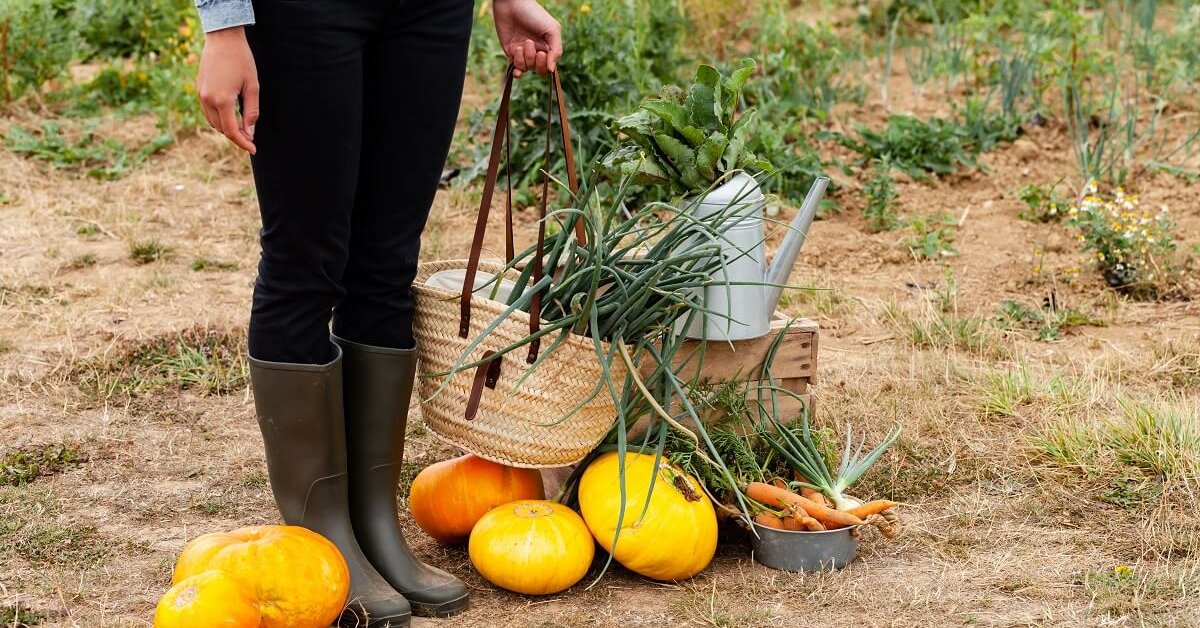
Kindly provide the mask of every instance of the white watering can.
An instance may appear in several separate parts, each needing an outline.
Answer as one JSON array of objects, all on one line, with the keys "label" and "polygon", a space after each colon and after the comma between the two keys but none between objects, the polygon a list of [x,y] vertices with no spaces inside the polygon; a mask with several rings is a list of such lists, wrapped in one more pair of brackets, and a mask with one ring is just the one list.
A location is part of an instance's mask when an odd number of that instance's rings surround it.
[{"label": "white watering can", "polygon": [[771,320],[782,295],[783,286],[787,281],[830,180],[822,175],[814,181],[770,266],[766,264],[763,210],[766,200],[756,180],[745,173],[738,173],[727,182],[698,200],[688,202],[688,208],[697,219],[708,219],[718,214],[724,217],[721,225],[714,230],[719,233],[696,236],[718,244],[725,259],[725,266],[714,273],[711,285],[704,289],[703,306],[708,312],[706,316],[696,315],[686,333],[686,337],[710,340],[742,340],[766,336],[770,331]]}]

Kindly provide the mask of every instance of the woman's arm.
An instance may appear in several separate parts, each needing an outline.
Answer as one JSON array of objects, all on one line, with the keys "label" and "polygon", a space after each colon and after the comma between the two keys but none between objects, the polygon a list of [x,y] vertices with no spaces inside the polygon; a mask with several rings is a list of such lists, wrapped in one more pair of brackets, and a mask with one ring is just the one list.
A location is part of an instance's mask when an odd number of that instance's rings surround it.
[{"label": "woman's arm", "polygon": [[[259,85],[256,65],[242,25],[206,33],[197,80],[197,89],[204,115],[211,125],[236,145],[252,154],[257,151],[253,141],[255,124],[259,116]],[[237,111],[239,96],[242,108],[240,121]]]},{"label": "woman's arm", "polygon": [[506,54],[515,67],[517,77],[521,72],[533,70],[540,74],[556,71],[557,62],[563,53],[561,26],[536,0],[493,0],[493,14],[499,40]]},{"label": "woman's arm", "polygon": [[255,20],[253,7],[251,0],[196,0],[196,4],[203,29],[206,33],[233,27],[253,24]]}]

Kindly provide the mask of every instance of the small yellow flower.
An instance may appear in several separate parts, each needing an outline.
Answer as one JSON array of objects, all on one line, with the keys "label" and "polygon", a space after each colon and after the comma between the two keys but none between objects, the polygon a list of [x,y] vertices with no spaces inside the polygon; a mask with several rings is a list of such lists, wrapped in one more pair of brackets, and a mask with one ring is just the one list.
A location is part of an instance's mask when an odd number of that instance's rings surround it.
[{"label": "small yellow flower", "polygon": [[1127,578],[1133,575],[1132,569],[1127,566],[1123,565],[1119,565],[1114,568],[1114,573],[1117,577],[1122,578]]},{"label": "small yellow flower", "polygon": [[584,4],[580,6],[580,12],[583,14],[588,14],[591,12],[591,8],[589,4]]}]

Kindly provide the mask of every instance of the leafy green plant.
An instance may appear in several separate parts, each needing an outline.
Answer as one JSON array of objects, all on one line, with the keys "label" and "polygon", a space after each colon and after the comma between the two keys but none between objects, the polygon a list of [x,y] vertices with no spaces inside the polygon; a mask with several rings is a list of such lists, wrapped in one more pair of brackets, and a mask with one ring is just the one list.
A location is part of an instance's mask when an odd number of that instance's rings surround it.
[{"label": "leafy green plant", "polygon": [[63,24],[70,11],[61,10],[55,0],[0,0],[0,102],[9,103],[31,89],[39,93],[46,82],[62,76],[80,48],[80,42],[76,31],[71,24]]},{"label": "leafy green plant", "polygon": [[1067,214],[1071,201],[1058,194],[1056,190],[1062,180],[1051,185],[1029,184],[1022,187],[1017,196],[1026,204],[1026,208],[1017,213],[1020,219],[1032,222],[1045,223],[1061,221]]},{"label": "leafy green plant", "polygon": [[70,465],[80,464],[89,460],[87,455],[77,444],[59,443],[22,448],[15,448],[7,452],[0,461],[0,485],[21,486],[42,477],[58,474]]},{"label": "leafy green plant", "polygon": [[666,87],[658,97],[644,101],[635,113],[617,119],[612,126],[627,141],[603,159],[602,166],[607,171],[641,184],[666,184],[680,194],[695,193],[706,189],[734,170],[749,168],[770,168],[746,148],[748,132],[757,112],[751,108],[734,117],[743,85],[755,70],[754,61],[747,60],[726,78],[716,67],[702,64],[697,69],[694,80],[686,91],[674,86]]},{"label": "leafy green plant", "polygon": [[894,210],[895,201],[898,197],[891,174],[891,164],[886,158],[875,168],[875,174],[863,189],[863,195],[866,201],[864,212],[871,230],[875,232],[897,230],[903,223],[900,216]]},{"label": "leafy green plant", "polygon": [[80,34],[87,47],[89,55],[104,58],[143,57],[152,54],[160,56],[179,52],[182,44],[185,53],[190,51],[192,36],[198,28],[194,2],[190,0],[74,0],[74,20],[79,26]]},{"label": "leafy green plant", "polygon": [[133,153],[121,142],[111,139],[102,139],[89,130],[84,132],[80,139],[73,141],[64,136],[60,123],[49,121],[44,121],[40,132],[36,134],[18,125],[11,126],[6,141],[8,149],[15,153],[50,163],[53,167],[86,173],[90,177],[101,180],[114,180],[125,176],[132,166],[142,163],[174,142],[174,137],[167,132],[155,137]]},{"label": "leafy green plant", "polygon": [[932,260],[950,256],[957,255],[957,251],[952,247],[956,237],[957,223],[953,216],[946,214],[935,214],[930,216],[911,218],[906,226],[913,234],[903,240],[902,244],[918,259]]},{"label": "leafy green plant", "polygon": [[857,165],[881,162],[886,159],[891,163],[892,167],[919,181],[928,181],[932,175],[941,176],[954,173],[961,167],[979,167],[970,150],[973,146],[966,131],[962,127],[947,119],[935,118],[926,121],[907,115],[894,115],[889,117],[883,130],[877,131],[861,126],[857,128],[857,138],[836,132],[833,136],[839,142],[862,156]]},{"label": "leafy green plant", "polygon": [[[862,103],[866,90],[846,72],[847,67],[860,58],[863,52],[849,40],[842,38],[827,24],[811,25],[803,21],[783,18],[765,25],[758,60],[758,76],[744,87],[743,97],[747,104],[759,110],[764,118],[783,124],[809,120],[826,121],[835,104],[846,101]],[[794,132],[784,127],[783,132]]]}]

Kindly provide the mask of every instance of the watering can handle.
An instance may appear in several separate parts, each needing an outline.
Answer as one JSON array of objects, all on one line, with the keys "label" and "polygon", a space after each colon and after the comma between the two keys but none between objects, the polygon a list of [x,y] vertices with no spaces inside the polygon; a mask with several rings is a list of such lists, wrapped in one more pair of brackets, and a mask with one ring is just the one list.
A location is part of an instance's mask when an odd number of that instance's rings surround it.
[{"label": "watering can handle", "polygon": [[[487,222],[496,186],[502,147],[507,147],[506,172],[508,197],[506,205],[506,254],[510,262],[515,254],[513,242],[511,196],[511,148],[509,138],[511,94],[515,76],[514,67],[511,63],[507,70],[490,153],[489,161],[460,301],[460,337],[468,338],[470,333],[471,299],[487,226]],[[552,72],[553,89],[548,94],[547,111],[546,148],[543,170],[542,193],[539,203],[539,222],[537,246],[534,258],[533,283],[538,283],[542,279],[546,220],[550,179],[549,169],[552,144],[553,112],[556,100],[569,187],[573,195],[579,191],[567,114],[559,72]],[[540,328],[541,291],[533,294],[530,312],[530,335],[536,335]],[[534,362],[540,349],[540,342],[535,340],[530,343],[528,363]],[[575,223],[577,240],[587,242],[582,220]]]}]

